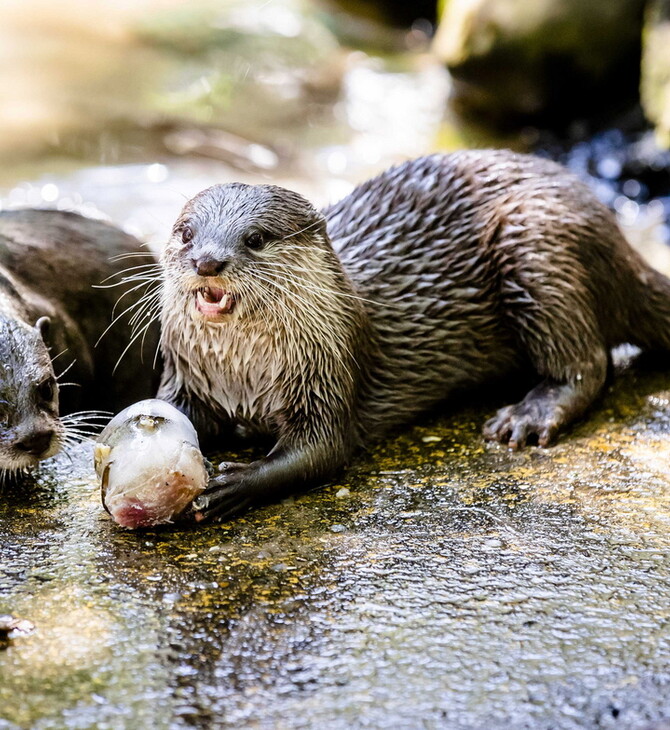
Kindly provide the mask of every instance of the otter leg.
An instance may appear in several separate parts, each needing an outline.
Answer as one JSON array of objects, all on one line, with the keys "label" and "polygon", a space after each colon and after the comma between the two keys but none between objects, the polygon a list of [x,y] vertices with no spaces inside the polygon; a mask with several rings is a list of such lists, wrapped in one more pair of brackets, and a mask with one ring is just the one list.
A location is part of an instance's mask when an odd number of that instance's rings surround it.
[{"label": "otter leg", "polygon": [[333,458],[338,452],[337,448],[318,447],[298,444],[286,447],[281,440],[265,458],[247,464],[225,463],[220,466],[221,474],[213,477],[204,492],[192,504],[197,522],[213,518],[228,519],[253,505],[287,494],[318,480],[324,480],[344,463],[344,457]]},{"label": "otter leg", "polygon": [[[533,257],[520,258],[508,266],[505,279],[501,283],[504,319],[511,325],[521,350],[528,356],[533,367],[544,380],[530,391],[520,403],[503,408],[484,425],[485,438],[509,444],[512,449],[523,448],[529,440],[536,440],[542,446],[548,445],[564,427],[584,413],[599,393],[606,379],[608,360],[608,349],[598,323],[590,293],[582,283],[584,274],[574,260],[556,261],[566,273],[562,279],[547,278],[542,271],[533,269]],[[540,242],[533,250],[545,253]],[[560,252],[552,251],[554,257],[560,259]]]},{"label": "otter leg", "polygon": [[600,390],[605,379],[607,357],[605,355],[603,368],[599,362],[589,364],[563,383],[550,378],[545,380],[532,389],[521,402],[501,409],[485,424],[483,432],[486,439],[508,444],[511,449],[516,450],[524,447],[530,439],[536,439],[539,445],[544,447],[550,444],[564,427],[583,413],[591,404]]}]

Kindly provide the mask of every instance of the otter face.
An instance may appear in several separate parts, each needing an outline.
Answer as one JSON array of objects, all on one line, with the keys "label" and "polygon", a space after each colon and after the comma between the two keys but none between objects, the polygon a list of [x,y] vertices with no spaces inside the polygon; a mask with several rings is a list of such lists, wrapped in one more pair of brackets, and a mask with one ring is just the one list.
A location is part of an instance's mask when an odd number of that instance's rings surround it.
[{"label": "otter face", "polygon": [[51,361],[42,333],[48,321],[44,318],[33,328],[11,317],[0,317],[0,472],[11,472],[33,466],[42,460],[54,455],[59,450],[63,434],[63,428],[58,417],[58,387]]},{"label": "otter face", "polygon": [[298,299],[308,290],[304,282],[305,272],[310,270],[310,259],[329,250],[323,216],[306,200],[296,193],[276,186],[264,185],[254,186],[235,183],[215,186],[204,191],[187,203],[173,229],[171,238],[163,252],[162,261],[165,273],[165,297],[170,301],[170,308],[182,304],[186,313],[197,320],[213,323],[228,322],[237,317],[254,315],[267,317],[268,310],[281,307],[281,302],[287,295]]}]

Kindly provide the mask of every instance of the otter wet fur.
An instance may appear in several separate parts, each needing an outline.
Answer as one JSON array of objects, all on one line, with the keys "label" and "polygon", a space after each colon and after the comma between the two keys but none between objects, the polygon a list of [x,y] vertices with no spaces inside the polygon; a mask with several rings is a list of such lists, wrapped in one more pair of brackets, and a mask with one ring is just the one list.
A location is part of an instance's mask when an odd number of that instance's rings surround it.
[{"label": "otter wet fur", "polygon": [[[58,452],[68,442],[81,439],[96,422],[98,414],[90,409],[116,410],[151,394],[158,380],[151,367],[159,337],[157,324],[147,328],[144,346],[146,354],[143,363],[141,336],[129,346],[129,326],[113,326],[101,337],[111,323],[113,307],[124,291],[123,287],[93,288],[105,280],[112,281],[130,266],[137,272],[152,272],[156,260],[133,237],[108,224],[66,212],[27,209],[0,213],[0,477],[31,467]],[[141,288],[126,287],[127,294],[120,304],[121,309],[142,310]],[[116,374],[112,369],[128,347]],[[70,382],[58,381],[55,368]]]},{"label": "otter wet fur", "polygon": [[163,254],[162,341],[165,368],[159,395],[190,414],[202,434],[215,435],[236,424],[273,434],[277,443],[266,457],[248,464],[226,464],[194,505],[196,519],[231,516],[246,507],[308,484],[327,480],[350,459],[356,448],[458,392],[533,368],[539,382],[521,402],[501,409],[484,427],[484,436],[518,449],[532,441],[546,447],[566,425],[583,414],[604,386],[612,346],[628,342],[645,349],[670,349],[670,281],[648,266],[624,239],[612,214],[579,179],[551,161],[499,149],[427,156],[395,167],[364,183],[338,203],[321,212],[296,193],[275,186],[217,185],[202,192],[185,205]]}]

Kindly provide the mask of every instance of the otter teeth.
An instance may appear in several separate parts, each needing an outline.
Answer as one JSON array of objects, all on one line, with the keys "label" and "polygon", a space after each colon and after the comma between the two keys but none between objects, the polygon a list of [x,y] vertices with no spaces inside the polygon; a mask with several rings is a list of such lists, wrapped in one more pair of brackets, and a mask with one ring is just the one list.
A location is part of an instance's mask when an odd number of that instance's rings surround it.
[{"label": "otter teeth", "polygon": [[209,316],[229,313],[232,311],[234,303],[234,295],[231,293],[217,287],[205,287],[197,290],[196,295],[196,299],[197,307],[201,313]]}]

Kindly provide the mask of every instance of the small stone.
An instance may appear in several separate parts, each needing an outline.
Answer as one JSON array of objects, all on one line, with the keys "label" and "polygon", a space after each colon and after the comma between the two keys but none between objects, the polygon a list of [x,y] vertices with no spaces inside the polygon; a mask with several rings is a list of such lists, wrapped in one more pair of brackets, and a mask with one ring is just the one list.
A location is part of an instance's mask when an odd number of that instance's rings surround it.
[{"label": "small stone", "polygon": [[430,436],[425,436],[421,438],[422,442],[427,443],[433,443],[442,441],[442,437],[441,436],[429,435]]},{"label": "small stone", "polygon": [[330,526],[330,528],[331,532],[338,533],[345,532],[346,528],[344,525],[340,524],[334,524]]},{"label": "small stone", "polygon": [[335,494],[336,498],[345,498],[349,496],[350,496],[350,491],[348,488],[344,487],[338,490]]},{"label": "small stone", "polygon": [[0,638],[7,639],[13,639],[24,636],[28,636],[34,631],[35,627],[33,623],[27,620],[8,615],[0,615]]},{"label": "small stone", "polygon": [[31,573],[31,577],[41,581],[46,581],[44,582],[55,580],[57,576],[53,573],[45,571],[36,570]]}]

